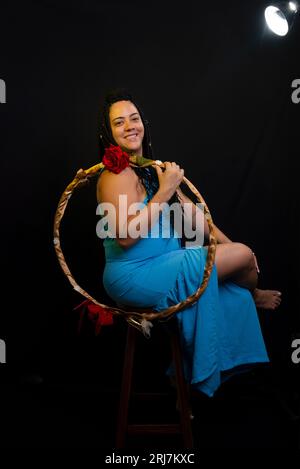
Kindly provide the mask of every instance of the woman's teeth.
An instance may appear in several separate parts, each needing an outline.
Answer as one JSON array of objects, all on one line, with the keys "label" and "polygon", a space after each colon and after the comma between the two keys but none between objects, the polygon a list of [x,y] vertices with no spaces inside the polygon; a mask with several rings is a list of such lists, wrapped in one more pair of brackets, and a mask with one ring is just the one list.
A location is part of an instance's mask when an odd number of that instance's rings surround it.
[{"label": "woman's teeth", "polygon": [[135,135],[133,135],[126,137],[126,139],[132,141],[130,140],[135,140],[137,137],[136,133]]}]

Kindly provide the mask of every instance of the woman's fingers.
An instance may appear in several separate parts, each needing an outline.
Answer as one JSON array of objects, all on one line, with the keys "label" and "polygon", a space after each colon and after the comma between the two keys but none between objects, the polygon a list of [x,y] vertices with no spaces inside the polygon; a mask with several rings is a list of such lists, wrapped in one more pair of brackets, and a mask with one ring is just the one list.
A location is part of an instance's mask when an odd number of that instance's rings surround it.
[{"label": "woman's fingers", "polygon": [[155,167],[157,174],[158,175],[162,174],[162,169],[159,165],[155,165]]},{"label": "woman's fingers", "polygon": [[166,163],[165,161],[165,170],[175,169],[179,171],[181,179],[183,179],[184,175],[184,170],[175,162],[171,162],[167,161]]}]

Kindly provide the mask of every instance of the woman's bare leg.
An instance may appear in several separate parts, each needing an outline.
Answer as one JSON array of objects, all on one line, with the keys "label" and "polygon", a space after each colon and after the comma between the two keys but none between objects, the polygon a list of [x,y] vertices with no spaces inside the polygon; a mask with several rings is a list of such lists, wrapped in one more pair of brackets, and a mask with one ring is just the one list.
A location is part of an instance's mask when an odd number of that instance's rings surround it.
[{"label": "woman's bare leg", "polygon": [[252,251],[249,247],[241,243],[237,243],[232,243],[217,244],[216,251],[215,262],[219,281],[221,282],[229,279],[241,286],[250,290],[256,289],[258,277],[255,263]]},{"label": "woman's bare leg", "polygon": [[251,249],[242,243],[226,243],[217,245],[215,261],[217,269],[219,281],[225,281],[226,279],[230,279],[241,286],[249,289],[253,296],[256,306],[263,309],[275,309],[281,304],[281,292],[274,290],[264,290],[256,287],[258,278],[255,261]]}]

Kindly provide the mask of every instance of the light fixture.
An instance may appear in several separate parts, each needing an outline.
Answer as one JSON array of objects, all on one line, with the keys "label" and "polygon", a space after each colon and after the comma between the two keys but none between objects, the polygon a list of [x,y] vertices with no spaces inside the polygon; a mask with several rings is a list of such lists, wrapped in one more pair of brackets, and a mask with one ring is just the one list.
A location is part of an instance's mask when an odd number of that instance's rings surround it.
[{"label": "light fixture", "polygon": [[285,36],[291,28],[294,21],[295,17],[299,10],[299,5],[294,1],[283,1],[279,2],[275,2],[265,8],[265,19],[268,26],[271,31],[280,36]]}]

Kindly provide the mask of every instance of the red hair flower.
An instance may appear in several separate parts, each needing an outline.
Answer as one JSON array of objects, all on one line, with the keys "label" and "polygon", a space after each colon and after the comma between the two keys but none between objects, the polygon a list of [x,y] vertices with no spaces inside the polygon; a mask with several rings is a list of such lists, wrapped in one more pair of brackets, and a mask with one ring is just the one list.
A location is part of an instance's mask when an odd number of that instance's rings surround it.
[{"label": "red hair flower", "polygon": [[129,155],[120,148],[120,146],[115,146],[111,144],[110,143],[110,147],[106,148],[105,151],[102,161],[106,168],[111,171],[117,174],[118,174],[128,166],[129,166]]}]

